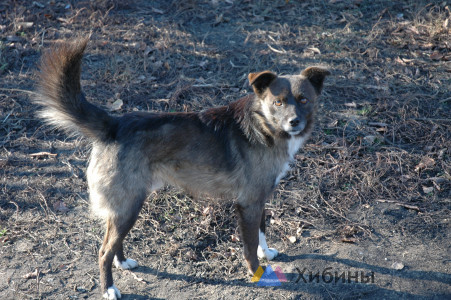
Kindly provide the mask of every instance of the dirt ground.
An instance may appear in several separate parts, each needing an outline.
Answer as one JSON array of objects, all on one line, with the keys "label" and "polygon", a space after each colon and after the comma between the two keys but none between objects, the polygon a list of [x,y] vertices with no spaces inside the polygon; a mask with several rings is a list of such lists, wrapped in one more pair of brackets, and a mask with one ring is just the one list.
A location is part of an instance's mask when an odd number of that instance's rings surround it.
[{"label": "dirt ground", "polygon": [[85,175],[89,146],[86,140],[67,136],[42,124],[34,115],[35,108],[30,102],[37,62],[43,50],[59,39],[68,40],[80,35],[92,35],[84,61],[82,83],[89,100],[108,109],[114,114],[136,110],[155,111],[193,111],[230,102],[250,92],[246,74],[267,69],[284,74],[295,73],[310,65],[322,64],[334,73],[326,80],[317,124],[312,137],[296,157],[294,168],[281,183],[267,205],[268,243],[282,253],[270,266],[280,266],[288,281],[276,287],[260,287],[247,276],[233,210],[233,203],[193,199],[179,190],[169,187],[149,197],[138,221],[126,241],[126,253],[141,264],[133,271],[114,270],[115,282],[125,299],[393,299],[451,299],[451,38],[451,6],[444,1],[291,0],[83,1],[22,1],[2,0],[0,7],[0,299],[79,299],[100,297],[97,255],[103,232],[101,223],[90,216]]}]

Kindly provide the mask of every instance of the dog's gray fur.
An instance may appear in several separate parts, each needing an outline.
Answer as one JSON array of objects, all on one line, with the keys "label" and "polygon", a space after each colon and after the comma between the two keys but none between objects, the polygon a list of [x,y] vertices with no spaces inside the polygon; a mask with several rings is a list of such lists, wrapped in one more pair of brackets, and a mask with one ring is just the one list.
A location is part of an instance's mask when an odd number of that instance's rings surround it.
[{"label": "dog's gray fur", "polygon": [[263,212],[265,201],[287,169],[289,163],[311,132],[317,99],[328,71],[319,67],[306,68],[300,75],[280,76],[268,71],[249,74],[249,80],[254,90],[253,94],[222,107],[211,108],[197,113],[132,113],[117,117],[113,116],[86,101],[80,86],[81,61],[88,39],[80,39],[72,43],[63,43],[43,55],[38,76],[38,96],[34,101],[42,106],[39,115],[48,122],[69,132],[86,136],[92,143],[92,151],[87,174],[92,210],[106,221],[105,239],[99,251],[99,263],[102,289],[106,298],[113,299],[120,298],[120,293],[113,284],[111,267],[114,260],[118,267],[129,268],[137,266],[136,262],[125,258],[122,246],[123,239],[136,221],[141,207],[149,192],[168,184],[181,187],[193,194],[208,194],[236,199],[238,219],[244,246],[244,254],[250,272],[254,273],[259,266],[257,251],[260,235],[260,244],[269,259],[278,254],[272,250],[268,250],[264,238],[265,225]]}]

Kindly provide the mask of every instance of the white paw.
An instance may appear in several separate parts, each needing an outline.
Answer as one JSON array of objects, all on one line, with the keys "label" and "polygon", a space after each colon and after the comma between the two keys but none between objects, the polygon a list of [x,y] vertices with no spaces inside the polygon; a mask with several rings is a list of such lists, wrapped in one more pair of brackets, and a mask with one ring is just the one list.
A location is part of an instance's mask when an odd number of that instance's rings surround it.
[{"label": "white paw", "polygon": [[265,258],[269,261],[273,260],[279,253],[276,249],[272,248],[265,248],[265,249],[260,246],[258,246],[257,253],[258,257],[262,259]]},{"label": "white paw", "polygon": [[114,258],[114,264],[116,268],[118,268],[126,270],[132,269],[137,267],[138,265],[137,261],[130,259],[125,259],[127,260],[120,262],[116,255]]},{"label": "white paw", "polygon": [[119,291],[115,285],[110,286],[112,287],[108,287],[107,291],[103,294],[103,298],[110,300],[116,300],[121,298],[121,295]]}]

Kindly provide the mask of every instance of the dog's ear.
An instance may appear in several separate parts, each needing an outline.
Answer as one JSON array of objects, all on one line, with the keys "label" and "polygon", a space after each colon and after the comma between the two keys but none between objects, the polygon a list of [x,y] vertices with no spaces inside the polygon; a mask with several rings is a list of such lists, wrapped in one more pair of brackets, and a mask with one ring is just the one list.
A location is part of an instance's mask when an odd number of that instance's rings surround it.
[{"label": "dog's ear", "polygon": [[324,80],[326,76],[331,74],[330,71],[322,67],[309,67],[307,68],[301,72],[301,75],[305,76],[310,82],[313,86],[318,95],[321,92]]},{"label": "dog's ear", "polygon": [[272,72],[268,71],[262,71],[264,72],[255,73],[251,73],[248,75],[249,83],[253,88],[255,93],[256,93],[259,97],[276,77],[277,79],[277,75]]}]

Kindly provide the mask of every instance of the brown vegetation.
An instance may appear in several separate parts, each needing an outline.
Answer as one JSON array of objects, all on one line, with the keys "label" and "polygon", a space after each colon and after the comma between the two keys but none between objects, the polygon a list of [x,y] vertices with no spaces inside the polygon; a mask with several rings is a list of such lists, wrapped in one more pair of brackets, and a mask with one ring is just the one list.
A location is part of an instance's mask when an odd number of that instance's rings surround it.
[{"label": "brown vegetation", "polygon": [[[128,299],[165,298],[232,298],[363,297],[379,298],[444,296],[450,294],[451,104],[450,7],[443,1],[362,1],[358,0],[290,1],[205,0],[176,1],[5,1],[0,4],[0,278],[0,299],[98,297],[97,251],[102,234],[96,221],[89,217],[86,186],[84,173],[89,150],[85,141],[67,137],[61,132],[50,130],[35,118],[29,95],[34,89],[34,73],[41,51],[57,40],[92,34],[83,67],[82,84],[89,100],[116,113],[137,110],[190,111],[230,102],[249,92],[247,73],[269,69],[284,74],[301,71],[306,65],[321,64],[333,70],[324,87],[319,121],[312,138],[298,155],[294,168],[281,183],[267,207],[269,243],[285,253],[271,265],[281,265],[289,280],[279,288],[256,288],[246,275],[232,204],[193,199],[176,189],[167,188],[148,199],[136,226],[129,237],[127,252],[143,266],[135,272],[115,271],[118,284]],[[375,284],[320,284],[296,282],[296,266],[317,272],[329,266],[341,271],[362,270],[375,273]],[[390,266],[400,261],[407,267],[399,270]]]}]

